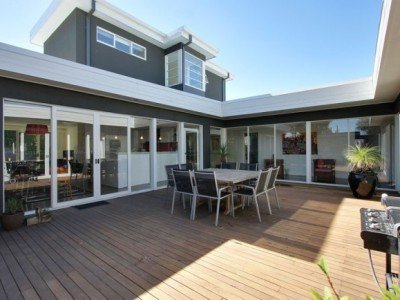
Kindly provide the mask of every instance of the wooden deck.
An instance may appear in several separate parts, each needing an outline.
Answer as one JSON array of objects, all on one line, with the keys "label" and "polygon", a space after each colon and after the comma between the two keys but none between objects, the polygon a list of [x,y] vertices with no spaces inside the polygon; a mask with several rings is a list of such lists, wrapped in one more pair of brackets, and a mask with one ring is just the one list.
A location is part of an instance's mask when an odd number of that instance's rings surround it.
[{"label": "wooden deck", "polygon": [[[223,298],[234,299],[310,299],[310,288],[322,289],[328,283],[315,264],[323,254],[329,263],[333,281],[341,293],[360,300],[366,293],[380,299],[373,282],[367,259],[367,252],[363,249],[360,237],[359,207],[380,207],[379,202],[352,199],[349,192],[305,187],[278,187],[282,207],[279,211],[272,202],[273,215],[267,215],[265,202],[261,204],[263,222],[258,224],[254,207],[238,212],[234,219],[228,216],[221,217],[219,228],[213,226],[214,214],[210,215],[206,207],[199,207],[197,221],[189,222],[189,212],[184,212],[179,202],[172,217],[169,213],[171,195],[164,190],[111,200],[109,204],[81,210],[71,208],[55,211],[53,222],[22,229],[11,233],[0,231],[0,299],[55,299],[89,298],[98,299],[142,298],[177,299],[219,299]],[[375,254],[378,274],[383,275],[384,257],[380,254]]]}]

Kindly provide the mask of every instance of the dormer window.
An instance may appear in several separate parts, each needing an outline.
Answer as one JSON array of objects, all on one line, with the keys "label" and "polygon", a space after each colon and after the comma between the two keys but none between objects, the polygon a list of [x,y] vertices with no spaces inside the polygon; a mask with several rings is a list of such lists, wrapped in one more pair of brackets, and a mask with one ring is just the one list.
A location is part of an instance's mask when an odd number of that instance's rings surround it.
[{"label": "dormer window", "polygon": [[205,77],[204,62],[200,59],[187,52],[185,52],[185,84],[188,86],[204,91],[205,89]]},{"label": "dormer window", "polygon": [[115,34],[100,27],[97,27],[97,42],[101,43],[114,48],[118,50],[144,60],[146,60],[146,48],[138,44]]}]

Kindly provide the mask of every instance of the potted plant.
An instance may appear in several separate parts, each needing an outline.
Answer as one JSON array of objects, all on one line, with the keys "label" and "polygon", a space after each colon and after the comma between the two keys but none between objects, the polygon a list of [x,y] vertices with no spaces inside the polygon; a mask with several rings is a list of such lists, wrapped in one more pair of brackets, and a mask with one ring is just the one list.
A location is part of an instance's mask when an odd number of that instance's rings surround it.
[{"label": "potted plant", "polygon": [[42,209],[38,207],[36,207],[35,210],[35,215],[28,218],[27,219],[27,226],[36,225],[36,224],[45,223],[51,221],[52,217],[52,215],[50,211],[46,209]]},{"label": "potted plant", "polygon": [[352,147],[351,147],[345,151],[345,157],[349,164],[351,170],[348,177],[349,184],[354,196],[357,198],[371,199],[373,195],[378,181],[377,176],[374,170],[379,167],[382,159],[379,149],[375,146],[363,145],[356,144]]},{"label": "potted plant", "polygon": [[6,211],[2,216],[2,220],[1,221],[3,229],[7,231],[14,230],[20,228],[24,223],[25,218],[22,203],[23,202],[19,199],[15,198],[11,198],[7,200]]},{"label": "potted plant", "polygon": [[226,144],[221,144],[219,148],[220,160],[221,163],[225,163],[227,160],[228,155],[227,146]]}]

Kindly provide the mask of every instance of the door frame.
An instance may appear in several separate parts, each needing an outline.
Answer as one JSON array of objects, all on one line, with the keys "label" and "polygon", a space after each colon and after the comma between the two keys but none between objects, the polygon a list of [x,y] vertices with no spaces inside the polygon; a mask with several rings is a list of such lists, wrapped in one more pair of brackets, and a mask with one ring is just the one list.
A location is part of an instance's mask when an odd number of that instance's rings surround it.
[{"label": "door frame", "polygon": [[184,128],[183,140],[184,150],[185,163],[187,163],[186,160],[187,155],[186,154],[187,145],[186,144],[187,140],[186,139],[186,135],[188,132],[195,133],[196,133],[197,139],[197,155],[196,159],[197,163],[197,167],[198,169],[202,169],[202,164],[200,152],[202,147],[200,145],[201,141],[200,136],[200,131],[202,130],[195,128]]}]

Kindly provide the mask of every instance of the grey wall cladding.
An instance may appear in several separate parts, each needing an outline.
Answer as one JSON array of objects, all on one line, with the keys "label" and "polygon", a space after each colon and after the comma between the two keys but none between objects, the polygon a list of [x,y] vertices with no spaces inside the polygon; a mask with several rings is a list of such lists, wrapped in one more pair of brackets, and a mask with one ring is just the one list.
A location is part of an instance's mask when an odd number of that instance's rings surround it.
[{"label": "grey wall cladding", "polygon": [[205,97],[221,101],[225,101],[225,94],[224,96],[225,90],[224,88],[225,84],[225,80],[222,78],[208,71],[206,71],[206,75],[208,79],[208,84],[206,84],[206,88]]},{"label": "grey wall cladding", "polygon": [[[98,18],[92,16],[91,19],[91,66],[131,77],[158,84],[165,85],[165,65],[164,50],[142,39],[104,21]],[[111,32],[138,44],[142,46],[146,47],[147,57],[146,61],[108,46],[97,42],[96,39],[96,32],[97,26],[101,27]]]},{"label": "grey wall cladding", "polygon": [[44,44],[44,53],[61,58],[84,64],[86,59],[85,56],[85,40],[86,42],[85,33],[85,19],[86,13],[79,9],[75,9],[46,41]]}]

